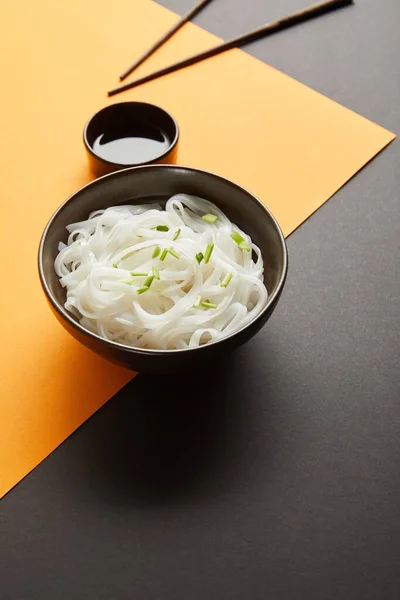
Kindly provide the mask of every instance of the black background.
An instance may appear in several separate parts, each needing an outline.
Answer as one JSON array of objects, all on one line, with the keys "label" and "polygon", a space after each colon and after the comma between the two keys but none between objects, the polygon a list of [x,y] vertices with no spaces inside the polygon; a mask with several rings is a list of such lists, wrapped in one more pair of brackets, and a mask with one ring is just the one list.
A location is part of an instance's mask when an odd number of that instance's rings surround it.
[{"label": "black background", "polygon": [[[50,599],[183,600],[400,599],[400,427],[399,302],[400,286],[399,145],[396,141],[289,238],[290,271],[283,297],[271,321],[256,338],[229,358],[219,371],[178,378],[137,377],[2,500],[0,507],[0,600]],[[246,47],[248,52],[395,132],[400,130],[399,26],[400,4],[397,0],[359,0],[355,6]],[[194,21],[225,39],[305,5],[304,0],[215,0]],[[164,0],[164,4],[182,14],[195,0]]]}]

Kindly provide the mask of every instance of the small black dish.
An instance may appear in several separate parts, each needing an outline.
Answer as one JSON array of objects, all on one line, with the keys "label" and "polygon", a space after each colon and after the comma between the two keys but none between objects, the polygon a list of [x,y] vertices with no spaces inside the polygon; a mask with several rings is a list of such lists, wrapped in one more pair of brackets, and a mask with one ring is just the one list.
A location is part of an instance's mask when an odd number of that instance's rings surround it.
[{"label": "small black dish", "polygon": [[175,164],[177,157],[179,131],[177,123],[170,114],[160,107],[151,104],[139,102],[122,102],[105,107],[90,118],[84,129],[83,138],[88,157],[90,168],[96,177],[132,166],[140,166],[148,164]]}]

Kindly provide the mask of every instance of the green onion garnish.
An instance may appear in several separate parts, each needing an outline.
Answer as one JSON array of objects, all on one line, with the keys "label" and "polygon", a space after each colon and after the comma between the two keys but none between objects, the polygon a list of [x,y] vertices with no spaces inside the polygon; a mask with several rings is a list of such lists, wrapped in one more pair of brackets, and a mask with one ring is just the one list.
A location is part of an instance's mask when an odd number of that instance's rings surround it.
[{"label": "green onion garnish", "polygon": [[118,268],[118,265],[115,263],[113,263],[112,267],[113,265],[113,268]]},{"label": "green onion garnish", "polygon": [[194,305],[195,308],[199,308],[200,306],[201,301],[201,297],[202,296],[198,295],[194,304]]},{"label": "green onion garnish", "polygon": [[156,245],[154,250],[152,256],[153,259],[157,257],[160,254],[161,250],[160,246]]},{"label": "green onion garnish", "polygon": [[161,232],[165,232],[169,231],[169,227],[165,225],[159,225],[155,227],[150,228],[153,230],[156,230]]},{"label": "green onion garnish", "polygon": [[132,277],[147,277],[148,273],[142,272],[132,272],[130,273]]},{"label": "green onion garnish", "polygon": [[204,258],[204,262],[207,264],[209,262],[214,246],[214,244],[212,243],[208,243],[205,251]]},{"label": "green onion garnish", "polygon": [[148,288],[150,287],[152,283],[155,278],[155,276],[153,275],[148,275],[143,284],[143,287],[147,287]]},{"label": "green onion garnish", "polygon": [[160,273],[158,268],[154,266],[152,268],[152,272],[155,279],[160,280]]},{"label": "green onion garnish", "polygon": [[204,257],[204,256],[201,252],[197,254],[196,253],[195,259],[196,257],[197,262],[200,264]]},{"label": "green onion garnish", "polygon": [[148,286],[144,286],[137,289],[137,294],[142,294],[148,291],[149,287]]},{"label": "green onion garnish", "polygon": [[166,247],[162,252],[160,257],[160,261],[164,261],[168,253],[168,249]]},{"label": "green onion garnish", "polygon": [[230,237],[234,240],[237,245],[238,245],[246,240],[237,232],[233,232]]},{"label": "green onion garnish", "polygon": [[239,248],[250,252],[250,248],[243,237],[237,232],[233,232],[230,237],[234,240],[233,241],[239,246]]},{"label": "green onion garnish", "polygon": [[168,251],[174,258],[178,259],[180,258],[180,254],[172,248],[169,248]]},{"label": "green onion garnish", "polygon": [[181,232],[181,230],[182,229],[178,228],[173,237],[173,241],[175,241],[179,236]]},{"label": "green onion garnish", "polygon": [[121,260],[123,260],[129,257],[135,253],[136,251],[137,250],[133,250],[127,254],[123,256]]},{"label": "green onion garnish", "polygon": [[220,287],[224,287],[226,288],[230,282],[232,278],[232,274],[231,273],[227,273],[223,279],[220,285],[222,286]]},{"label": "green onion garnish", "polygon": [[200,303],[204,308],[209,309],[215,309],[219,306],[216,304],[211,303],[208,301],[203,301]]},{"label": "green onion garnish", "polygon": [[210,213],[208,213],[202,216],[202,220],[210,224],[214,224],[218,219],[218,216],[214,215]]}]

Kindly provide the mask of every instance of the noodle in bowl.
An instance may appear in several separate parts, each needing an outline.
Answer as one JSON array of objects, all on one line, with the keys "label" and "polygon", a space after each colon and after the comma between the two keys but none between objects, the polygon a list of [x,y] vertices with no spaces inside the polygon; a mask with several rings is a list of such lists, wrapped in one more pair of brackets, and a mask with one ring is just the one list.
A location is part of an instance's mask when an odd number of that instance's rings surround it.
[{"label": "noodle in bowl", "polygon": [[80,343],[107,360],[139,372],[157,374],[206,369],[252,338],[267,322],[279,301],[287,275],[287,248],[282,231],[268,208],[252,194],[228,179],[203,170],[175,165],[149,165],[121,170],[92,181],[75,192],[58,207],[44,228],[38,251],[38,268],[41,285],[51,310],[64,329]]},{"label": "noodle in bowl", "polygon": [[65,309],[74,316],[85,329],[111,342],[144,350],[181,350],[194,348],[218,341],[236,332],[254,320],[267,307],[268,293],[263,281],[264,275],[263,256],[248,234],[231,221],[216,205],[202,198],[185,194],[175,194],[167,200],[164,210],[159,204],[120,205],[92,212],[87,220],[67,225],[69,236],[66,244],[61,242],[53,266],[66,293]]}]

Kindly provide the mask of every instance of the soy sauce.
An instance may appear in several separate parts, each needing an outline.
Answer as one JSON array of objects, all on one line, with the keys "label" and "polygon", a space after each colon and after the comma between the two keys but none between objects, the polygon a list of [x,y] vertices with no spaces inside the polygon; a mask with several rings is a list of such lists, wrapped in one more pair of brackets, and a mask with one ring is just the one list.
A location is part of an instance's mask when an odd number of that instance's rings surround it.
[{"label": "soy sauce", "polygon": [[149,124],[139,123],[124,130],[123,135],[121,131],[108,132],[100,134],[95,140],[92,145],[93,150],[97,155],[106,160],[114,163],[126,165],[131,165],[149,162],[163,155],[171,145],[171,141],[165,133]]}]

